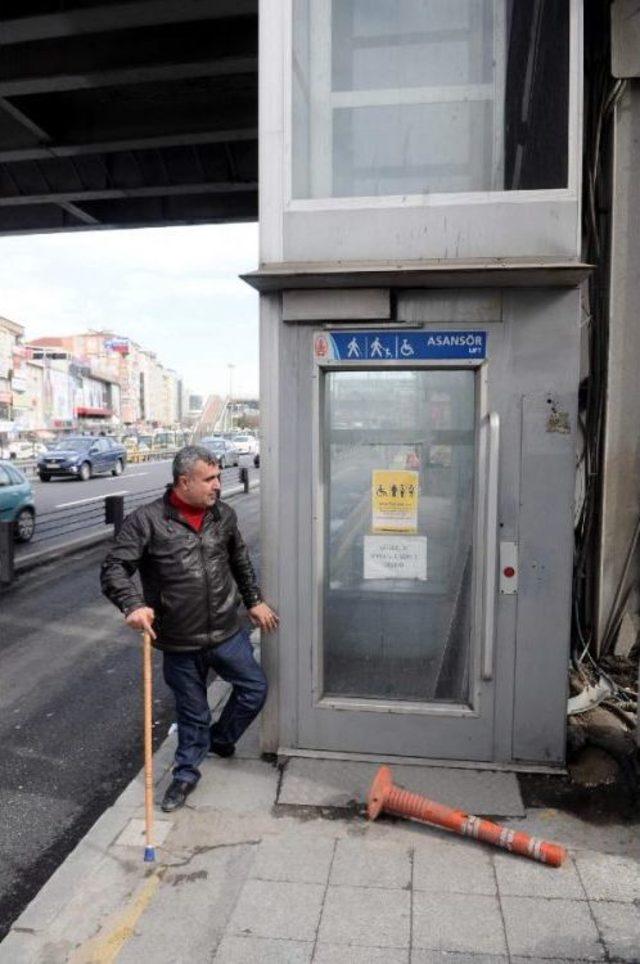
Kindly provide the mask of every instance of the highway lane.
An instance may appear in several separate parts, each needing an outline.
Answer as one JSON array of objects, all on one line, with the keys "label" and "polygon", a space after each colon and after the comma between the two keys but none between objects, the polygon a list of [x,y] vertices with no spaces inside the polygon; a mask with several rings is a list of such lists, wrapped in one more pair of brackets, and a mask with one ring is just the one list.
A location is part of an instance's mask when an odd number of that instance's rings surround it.
[{"label": "highway lane", "polygon": [[[85,503],[88,499],[122,492],[135,493],[154,488],[160,489],[171,480],[171,459],[127,465],[122,476],[98,476],[84,483],[72,478],[53,479],[45,484],[36,478],[32,483],[38,513],[45,513],[57,509]],[[238,479],[239,471],[237,467],[223,470],[223,484],[228,484]],[[252,457],[242,455],[240,465],[252,466]]]},{"label": "highway lane", "polygon": [[171,464],[169,460],[128,467],[122,476],[98,476],[85,483],[79,483],[74,479],[59,479],[44,483],[36,479],[32,483],[37,510],[39,514],[87,503],[91,500],[111,494],[126,492],[135,492],[155,486],[161,486],[171,479]]},{"label": "highway lane", "polygon": [[[99,476],[83,484],[74,479],[59,479],[44,483],[37,479],[32,482],[37,513],[35,534],[31,542],[25,545],[16,545],[16,559],[46,546],[56,547],[73,538],[99,532],[105,528],[104,517],[104,498],[108,495],[125,495],[125,512],[129,511],[138,504],[141,496],[145,495],[149,500],[159,495],[171,480],[171,459],[129,465],[121,476]],[[239,483],[239,468],[235,467],[223,470],[223,492]],[[252,457],[242,455],[240,465],[249,467],[251,479],[255,479],[260,472],[253,467]]]},{"label": "highway lane", "polygon": [[[141,727],[140,643],[111,604],[101,596],[97,572],[107,546],[101,546],[21,575],[11,587],[0,590],[0,857],[0,940],[16,917],[98,817],[115,799],[142,766]],[[257,572],[260,567],[259,536],[259,494],[254,493],[232,499]],[[164,739],[173,718],[172,700],[161,678],[161,656],[154,652],[154,729],[156,746]]]}]

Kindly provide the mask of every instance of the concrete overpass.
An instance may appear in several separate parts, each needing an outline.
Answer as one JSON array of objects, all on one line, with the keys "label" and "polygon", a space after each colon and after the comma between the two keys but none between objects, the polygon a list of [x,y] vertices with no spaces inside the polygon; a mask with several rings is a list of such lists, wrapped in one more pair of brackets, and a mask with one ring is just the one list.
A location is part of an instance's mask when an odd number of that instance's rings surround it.
[{"label": "concrete overpass", "polygon": [[0,234],[256,220],[258,213],[258,133],[257,128],[258,0],[7,0],[0,5]]}]

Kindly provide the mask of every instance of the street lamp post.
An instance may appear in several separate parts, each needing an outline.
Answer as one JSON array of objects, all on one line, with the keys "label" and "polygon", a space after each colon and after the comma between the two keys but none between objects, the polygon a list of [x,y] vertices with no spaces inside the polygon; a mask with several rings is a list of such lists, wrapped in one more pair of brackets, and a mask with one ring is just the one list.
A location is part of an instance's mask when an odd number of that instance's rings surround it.
[{"label": "street lamp post", "polygon": [[227,416],[226,432],[233,429],[233,413],[232,409],[233,399],[233,371],[236,366],[230,363],[227,365],[229,374],[228,383],[228,393]]}]

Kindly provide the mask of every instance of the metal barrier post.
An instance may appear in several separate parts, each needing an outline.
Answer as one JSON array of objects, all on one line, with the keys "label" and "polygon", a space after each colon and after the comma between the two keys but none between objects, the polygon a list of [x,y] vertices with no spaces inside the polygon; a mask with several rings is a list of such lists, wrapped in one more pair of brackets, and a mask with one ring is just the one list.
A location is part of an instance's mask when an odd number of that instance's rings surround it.
[{"label": "metal barrier post", "polygon": [[249,493],[249,469],[246,467],[241,467],[239,473],[240,482],[243,484],[245,493]]},{"label": "metal barrier post", "polygon": [[4,521],[0,523],[0,584],[8,585],[12,583],[14,579],[14,522]]},{"label": "metal barrier post", "polygon": [[120,495],[114,495],[105,497],[105,525],[113,524],[114,528],[114,536],[118,535],[124,520],[124,496]]}]

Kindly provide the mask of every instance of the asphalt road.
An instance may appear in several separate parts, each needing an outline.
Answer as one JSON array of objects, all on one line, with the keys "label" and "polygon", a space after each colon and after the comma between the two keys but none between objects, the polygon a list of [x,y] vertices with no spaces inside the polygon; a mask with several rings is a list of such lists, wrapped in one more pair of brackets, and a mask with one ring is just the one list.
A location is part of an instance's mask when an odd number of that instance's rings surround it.
[{"label": "asphalt road", "polygon": [[97,476],[84,483],[74,478],[55,478],[45,484],[36,478],[31,480],[38,514],[74,506],[89,499],[122,492],[137,492],[156,486],[160,486],[171,479],[171,460],[161,461],[127,465],[123,474],[118,477],[107,475]]},{"label": "asphalt road", "polygon": [[[60,478],[44,483],[37,479],[31,481],[36,505],[36,530],[31,542],[25,545],[16,545],[16,558],[49,545],[56,546],[69,540],[104,528],[104,497],[108,495],[125,495],[125,512],[134,506],[136,498],[146,493],[150,499],[159,494],[171,478],[171,460],[127,465],[123,475],[116,477],[110,475],[100,476],[83,483],[75,479]],[[239,483],[239,469],[234,467],[223,470],[223,490]],[[252,480],[260,471],[254,468],[252,456],[241,456],[240,465],[249,467]]]},{"label": "asphalt road", "polygon": [[[13,921],[102,812],[109,807],[142,766],[141,734],[142,722],[139,638],[124,626],[121,616],[100,594],[97,571],[106,547],[100,547],[21,575],[9,589],[0,589],[0,848],[0,940]],[[255,566],[259,574],[259,495],[255,493],[232,498]],[[154,652],[154,729],[156,746],[164,739],[173,718],[172,699],[161,678],[161,657]]]}]

